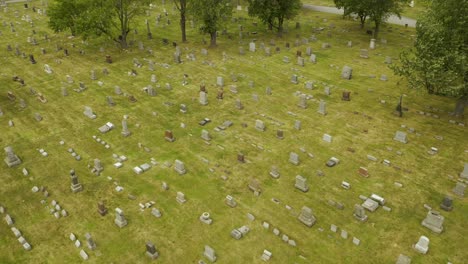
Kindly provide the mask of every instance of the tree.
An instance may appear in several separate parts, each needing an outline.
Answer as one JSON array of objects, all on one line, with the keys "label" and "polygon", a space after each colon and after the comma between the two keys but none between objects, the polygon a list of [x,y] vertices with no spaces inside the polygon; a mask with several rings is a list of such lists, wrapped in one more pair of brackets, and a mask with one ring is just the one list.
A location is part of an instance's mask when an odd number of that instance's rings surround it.
[{"label": "tree", "polygon": [[462,115],[465,106],[468,106],[468,69],[467,65],[468,47],[468,18],[466,15],[468,12],[468,2],[455,0],[433,0],[428,10],[418,21],[416,27],[416,40],[413,48],[400,54],[401,65],[397,65],[392,67],[395,73],[406,78],[410,87],[415,88],[423,88],[430,94],[445,96],[459,97],[455,111],[455,114]]},{"label": "tree", "polygon": [[48,24],[50,28],[56,32],[67,30],[70,30],[72,35],[75,36],[78,30],[78,28],[81,14],[87,9],[83,1],[77,0],[63,0],[59,1],[54,1],[51,5],[48,11],[49,20]]},{"label": "tree", "polygon": [[344,12],[344,17],[350,16],[351,14],[355,14],[359,17],[360,21],[361,28],[363,28],[366,20],[369,15],[368,9],[369,11],[368,3],[369,5],[370,1],[362,0],[334,0],[335,6],[339,9],[343,8]]},{"label": "tree", "polygon": [[283,32],[283,25],[284,21],[294,18],[298,13],[302,6],[301,0],[248,0],[249,6],[248,12],[250,16],[255,16],[259,18],[262,22],[268,25],[270,29],[276,28],[280,37]]},{"label": "tree", "polygon": [[373,22],[375,26],[374,31],[374,38],[377,38],[382,23],[391,15],[397,15],[399,18],[405,4],[409,2],[408,0],[334,0],[336,7],[340,9],[343,8],[344,10],[344,15],[356,14],[360,19],[361,27],[363,27],[368,16]]},{"label": "tree", "polygon": [[217,30],[222,26],[224,21],[228,19],[232,14],[232,8],[230,0],[197,0],[192,2],[192,6],[191,10],[194,16],[201,24],[200,30],[202,33],[206,33],[210,34],[210,46],[214,47],[216,44]]},{"label": "tree", "polygon": [[187,5],[189,1],[190,3],[190,0],[173,0],[176,7],[179,10],[180,14],[180,25],[182,37],[182,42],[186,42],[187,41],[186,36],[186,23]]},{"label": "tree", "polygon": [[[71,29],[73,34],[81,35],[85,38],[91,35],[105,35],[117,42],[123,48],[128,48],[127,37],[131,29],[131,24],[139,15],[143,14],[147,5],[150,0],[58,0],[57,7],[50,17],[49,25],[55,30],[65,29],[67,28]],[[76,10],[67,10],[74,7],[69,3],[75,3],[78,8]],[[70,13],[74,16],[71,18],[66,18]]]}]

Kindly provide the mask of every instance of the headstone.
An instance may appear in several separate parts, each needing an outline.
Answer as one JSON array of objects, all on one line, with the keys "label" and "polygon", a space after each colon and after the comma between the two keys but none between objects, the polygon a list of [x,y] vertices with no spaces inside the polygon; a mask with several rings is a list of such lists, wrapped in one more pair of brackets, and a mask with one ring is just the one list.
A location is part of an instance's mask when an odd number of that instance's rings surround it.
[{"label": "headstone", "polygon": [[430,210],[432,211],[429,211],[426,217],[422,222],[421,224],[431,230],[436,233],[441,233],[443,230],[443,226],[444,218],[439,212]]},{"label": "headstone", "polygon": [[255,128],[260,131],[264,132],[266,128],[265,129],[265,125],[263,121],[257,119],[255,122]]},{"label": "headstone", "polygon": [[199,218],[200,221],[204,223],[209,225],[211,224],[213,220],[210,218],[210,214],[207,212],[203,212],[201,216]]},{"label": "headstone", "polygon": [[225,204],[233,208],[237,206],[237,203],[233,197],[229,195],[227,195],[225,199]]},{"label": "headstone", "polygon": [[82,185],[79,182],[74,170],[72,170],[70,171],[71,181],[71,189],[73,193],[76,193],[82,191],[83,189]]},{"label": "headstone", "polygon": [[408,143],[407,136],[407,134],[406,133],[401,131],[397,131],[395,135],[394,140],[398,141],[405,144]]},{"label": "headstone", "polygon": [[413,246],[416,251],[423,254],[426,254],[429,248],[429,244],[430,240],[425,236],[421,236],[416,244]]},{"label": "headstone", "polygon": [[175,165],[174,167],[175,171],[181,175],[185,174],[186,173],[185,164],[181,161],[176,159],[175,161]]},{"label": "headstone", "polygon": [[101,201],[99,202],[98,203],[98,212],[101,216],[105,216],[106,215],[108,211],[103,202]]},{"label": "headstone", "polygon": [[448,196],[445,196],[443,200],[441,204],[440,203],[440,208],[446,211],[451,211],[453,208],[453,198],[452,198]]},{"label": "headstone", "polygon": [[91,250],[94,250],[96,248],[96,244],[89,233],[86,233],[85,236],[88,248]]},{"label": "headstone", "polygon": [[202,105],[206,105],[208,104],[207,93],[203,91],[200,91],[199,96],[199,103]]},{"label": "headstone", "polygon": [[465,162],[464,167],[463,171],[460,173],[460,177],[463,178],[468,179],[468,163],[466,163]]},{"label": "headstone", "polygon": [[376,47],[376,39],[371,39],[370,41],[369,48],[371,49],[375,49]]},{"label": "headstone", "polygon": [[211,139],[209,132],[207,130],[203,129],[201,132],[201,138],[206,141],[210,141]]},{"label": "headstone", "polygon": [[186,202],[185,195],[185,194],[181,192],[177,192],[176,199],[176,201],[180,203],[181,204],[185,203]]},{"label": "headstone", "polygon": [[365,59],[369,58],[368,50],[366,49],[361,49],[360,52],[360,56],[361,58],[365,58]]},{"label": "headstone", "polygon": [[166,130],[165,133],[165,140],[169,142],[174,142],[175,140],[175,136],[174,138],[173,134],[171,130]]},{"label": "headstone", "polygon": [[237,161],[243,163],[245,163],[245,158],[244,154],[240,153],[238,153],[237,156]]},{"label": "headstone", "polygon": [[317,219],[313,216],[312,209],[306,206],[303,206],[301,210],[301,212],[298,217],[299,221],[303,223],[305,225],[309,227],[311,227],[315,224],[316,220]]},{"label": "headstone", "polygon": [[297,175],[295,179],[295,187],[303,192],[307,192],[309,189],[307,182],[307,180],[303,177],[301,175]]},{"label": "headstone", "polygon": [[154,244],[150,242],[146,242],[146,255],[149,257],[153,260],[157,259],[159,255]]},{"label": "headstone", "polygon": [[216,257],[214,249],[207,245],[205,245],[204,251],[204,255],[209,261],[214,262],[216,261],[217,257]]},{"label": "headstone", "polygon": [[128,128],[127,119],[124,118],[122,121],[122,133],[121,131],[122,136],[126,137],[130,135],[131,135],[131,133]]},{"label": "headstone", "polygon": [[348,66],[344,66],[342,70],[341,77],[344,79],[350,80],[352,77],[352,68]]},{"label": "headstone", "polygon": [[350,101],[350,93],[352,92],[347,91],[343,91],[342,96],[342,100],[345,101]]},{"label": "headstone", "polygon": [[299,165],[300,161],[299,159],[299,155],[298,154],[294,152],[290,152],[289,158],[289,162],[295,165]]},{"label": "headstone", "polygon": [[251,52],[255,52],[256,50],[256,46],[254,42],[250,42],[249,45],[249,51]]},{"label": "headstone", "polygon": [[322,140],[328,143],[331,143],[332,141],[332,136],[331,136],[328,134],[323,134]]},{"label": "headstone", "polygon": [[397,260],[396,264],[411,264],[411,258],[405,255],[401,254],[400,254]]},{"label": "headstone", "polygon": [[367,221],[368,217],[365,212],[365,210],[361,205],[355,204],[354,209],[354,211],[353,216],[360,221],[363,222]]},{"label": "headstone", "polygon": [[121,228],[125,227],[128,223],[125,217],[123,211],[119,208],[117,208],[115,209],[116,215],[114,222],[119,228]]},{"label": "headstone", "polygon": [[94,163],[93,172],[97,175],[101,175],[99,174],[103,171],[103,167],[100,160],[96,158],[95,160],[94,158]]},{"label": "headstone", "polygon": [[385,59],[384,63],[387,64],[392,64],[392,57],[388,56],[386,56]]},{"label": "headstone", "polygon": [[96,117],[96,116],[93,112],[91,108],[92,107],[85,106],[84,115],[90,118],[91,119],[95,119]]},{"label": "headstone", "polygon": [[341,230],[341,236],[343,239],[347,239],[348,237],[348,232],[345,230]]},{"label": "headstone", "polygon": [[242,110],[243,109],[243,105],[240,99],[236,99],[235,104],[235,105],[238,110]]},{"label": "headstone", "polygon": [[466,185],[460,182],[457,182],[455,188],[451,191],[456,194],[457,194],[457,195],[462,197],[464,196],[464,192],[466,188]]},{"label": "headstone", "polygon": [[298,106],[301,108],[306,109],[307,107],[307,96],[305,94],[301,94],[300,96],[299,94],[299,101]]},{"label": "headstone", "polygon": [[292,83],[296,84],[300,83],[298,81],[298,76],[294,74],[293,76],[292,74],[291,81]]},{"label": "headstone", "polygon": [[326,107],[326,102],[322,100],[320,100],[319,105],[318,113],[323,114],[321,115],[325,115],[327,114]]},{"label": "headstone", "polygon": [[278,168],[276,166],[272,166],[270,172],[269,171],[270,176],[276,179],[277,179],[281,176],[280,175]]},{"label": "headstone", "polygon": [[9,168],[10,167],[16,166],[20,164],[21,164],[21,160],[18,157],[14,152],[12,148],[13,147],[8,146],[4,148],[6,155],[5,162]]}]

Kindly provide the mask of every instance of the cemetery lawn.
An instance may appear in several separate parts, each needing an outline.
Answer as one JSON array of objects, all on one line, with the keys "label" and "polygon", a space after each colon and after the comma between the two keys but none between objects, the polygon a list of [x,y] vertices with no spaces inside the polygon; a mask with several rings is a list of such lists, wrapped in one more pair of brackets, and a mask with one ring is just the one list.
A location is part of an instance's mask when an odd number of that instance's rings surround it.
[{"label": "cemetery lawn", "polygon": [[[25,251],[2,218],[0,222],[0,263],[82,263],[79,253],[82,248],[89,254],[88,263],[150,263],[145,253],[145,242],[150,241],[156,245],[159,263],[197,263],[200,258],[209,263],[203,255],[204,244],[216,250],[217,263],[264,263],[260,258],[265,248],[273,253],[270,263],[394,263],[400,254],[411,256],[413,263],[464,263],[468,257],[466,242],[468,235],[468,200],[454,195],[452,190],[468,156],[467,127],[467,118],[457,119],[447,114],[454,109],[455,99],[428,95],[422,91],[412,90],[383,63],[388,55],[397,63],[399,53],[414,42],[414,29],[391,25],[385,25],[380,34],[388,43],[377,42],[377,48],[369,51],[369,59],[360,58],[360,49],[369,49],[370,37],[354,23],[335,15],[302,10],[297,20],[288,22],[289,32],[280,38],[259,23],[256,28],[244,11],[234,11],[233,17],[244,18],[242,22],[226,21],[227,35],[220,34],[217,48],[207,48],[197,30],[188,25],[188,43],[180,43],[178,16],[170,4],[150,10],[149,20],[154,38],[147,40],[144,18],[138,21],[138,34],[129,34],[134,44],[129,50],[119,50],[111,40],[94,38],[85,43],[64,33],[54,34],[47,26],[47,17],[32,12],[31,7],[42,8],[41,1],[31,1],[29,10],[20,3],[9,5],[7,12],[0,12],[0,107],[4,114],[0,119],[0,141],[2,148],[11,145],[23,163],[10,169],[3,161],[0,168],[0,202],[32,247],[32,251]],[[381,207],[374,212],[367,212],[369,220],[363,224],[353,217],[353,205],[362,203],[359,195],[369,196],[374,193],[384,197],[390,213]],[[425,203],[445,216],[443,234],[436,234],[420,225],[427,213]],[[311,207],[317,221],[313,227],[307,227],[296,219],[303,206]],[[427,256],[417,253],[412,247],[422,234],[431,239]],[[51,200],[56,200],[70,215],[57,219],[49,212]],[[71,193],[69,172],[74,168],[84,191]],[[129,224],[121,229],[114,224],[115,208],[122,208]],[[294,188],[296,174],[307,178],[310,189],[306,194]],[[251,231],[244,237],[236,241],[230,235],[231,230],[247,224]],[[454,211],[440,211],[439,205],[446,194],[454,197]],[[150,162],[152,157],[159,163],[139,176],[131,168]],[[98,157],[105,168],[100,176],[93,175],[88,167]],[[204,83],[208,92],[208,105],[203,106],[198,103],[199,87]],[[307,109],[299,108],[296,91],[311,95]],[[257,197],[246,187],[254,177],[260,182],[262,193]],[[161,219],[151,215],[151,208],[140,210],[139,204],[150,202],[163,213]],[[217,100],[217,76],[225,77],[224,100]],[[172,40],[180,45],[183,63],[174,63]],[[176,158],[184,163],[188,173],[179,176],[173,169]],[[121,169],[114,168],[113,153],[128,157]],[[401,94],[405,109],[402,119],[393,114]],[[84,235],[89,232],[98,246],[93,252],[87,248]],[[121,136],[121,122],[124,115],[128,115],[129,137]],[[167,26],[165,15],[157,26],[154,19],[165,7],[172,22]],[[353,68],[352,80],[341,79],[341,70],[345,65]],[[211,214],[214,223],[208,226],[197,219],[204,211]],[[396,131],[407,132],[408,145],[393,140]],[[37,65],[15,54],[16,43],[22,53],[34,55]],[[139,101],[132,103],[124,96],[113,93],[116,85]],[[102,199],[110,212],[102,218],[97,212],[97,204]],[[227,194],[233,196],[239,204],[234,209],[223,203]],[[297,167],[288,162],[290,152],[299,153],[300,163]],[[102,135],[97,129],[110,121],[116,128]],[[214,130],[227,119],[235,124],[220,133]],[[327,103],[327,116],[317,113],[319,99]],[[151,97],[141,90],[149,84],[156,88],[157,96]],[[257,118],[265,122],[267,131],[261,133],[254,128]],[[91,107],[97,117],[94,121],[83,114],[85,105]],[[172,144],[164,139],[164,130],[172,130],[176,139]],[[49,197],[30,191],[35,186],[48,188]],[[212,138],[208,145],[200,137],[202,128],[208,130]],[[313,65],[305,53],[309,45],[318,59]],[[279,167],[280,179],[270,177],[269,172],[272,165]],[[31,88],[45,96],[47,103],[41,103],[30,92]],[[297,65],[296,53],[299,49],[306,61],[304,67]],[[78,249],[68,237],[73,232],[83,244]],[[333,156],[341,162],[332,169],[324,165]],[[185,193],[187,203],[179,204],[175,198],[178,191]],[[296,248],[282,241],[283,233],[296,242]],[[93,134],[110,144],[109,150],[93,139]],[[358,174],[359,167],[367,168],[370,176],[366,179]],[[342,91],[351,91],[351,101],[341,101]],[[71,148],[83,158],[78,162],[66,151]],[[20,18],[28,14],[34,22],[34,28]],[[319,40],[303,45],[302,40],[313,35]],[[25,86],[12,81],[13,75],[25,79]],[[235,99],[240,99],[245,107],[242,111],[235,108]],[[257,52],[249,52],[249,43],[256,40]],[[271,48],[272,56],[266,56],[260,44]],[[88,89],[77,94],[78,83],[83,82]],[[179,104],[187,104],[188,111],[185,115],[179,111]],[[304,89],[306,81],[314,81],[314,90]],[[343,211],[330,204],[330,200],[344,204]],[[116,106],[108,106],[105,96],[112,96]],[[277,129],[284,130],[284,139],[275,138]],[[323,133],[334,138],[330,144],[322,140]],[[141,69],[132,65],[134,57],[144,65]],[[149,71],[147,59],[155,62],[155,71]],[[302,122],[302,130],[294,130],[295,119]],[[239,40],[239,23],[244,26],[243,40]],[[245,164],[237,161],[239,151],[245,155]],[[349,191],[341,187],[342,180],[351,183]],[[290,82],[292,74],[298,75],[299,85]],[[27,42],[28,37],[37,38],[38,46]],[[96,70],[97,80],[90,80],[90,70]],[[44,72],[45,63],[53,69],[52,75]],[[17,97],[11,102],[6,95],[9,90]],[[338,225],[338,234],[330,231],[330,224]],[[204,126],[198,124],[204,117],[212,120]],[[439,148],[436,155],[427,154],[431,147]],[[349,233],[348,239],[340,238],[341,229]],[[182,85],[183,74],[188,74],[188,85]],[[230,92],[230,85],[237,85],[238,94]],[[105,55],[111,55],[113,64],[105,63]],[[42,114],[43,120],[37,123],[34,113]],[[157,76],[157,83],[150,83],[151,73]],[[257,217],[253,222],[247,219],[247,212]],[[331,95],[324,95],[325,86],[331,87]],[[42,157],[38,149],[44,149],[50,156]],[[27,108],[20,108],[19,99],[24,99]],[[353,236],[360,240],[359,247],[352,243]],[[162,182],[168,182],[169,190],[161,189]],[[273,227],[281,231],[280,237],[272,233]],[[61,87],[68,89],[68,96],[62,96]],[[262,227],[263,220],[270,224],[269,230]],[[75,83],[68,83],[65,75],[70,75]],[[322,49],[322,43],[329,43],[332,48]],[[187,57],[191,52],[196,56],[195,62]],[[376,156],[377,163],[368,159],[367,155]],[[391,161],[391,167],[381,163],[384,159]],[[301,29],[295,29],[295,21],[301,22]],[[381,75],[386,75],[389,81],[379,81]],[[245,55],[239,55],[239,47],[244,47]],[[200,53],[203,48],[209,49],[207,56]],[[23,167],[29,171],[28,177],[22,174]],[[169,39],[169,45],[163,45],[162,38]],[[127,75],[134,68],[138,76]],[[121,193],[114,190],[118,186],[125,188]],[[70,56],[65,56],[62,49],[68,49]],[[11,32],[10,23],[14,24],[16,32]],[[282,62],[285,56],[289,57],[290,63]],[[301,43],[295,48],[296,35]],[[271,86],[272,95],[264,93]],[[137,46],[142,41],[145,51]],[[166,83],[171,84],[172,90],[166,89]],[[6,51],[9,43],[14,51]],[[325,176],[316,176],[319,169]],[[107,67],[109,75],[101,73]],[[237,83],[230,78],[237,75]]]}]

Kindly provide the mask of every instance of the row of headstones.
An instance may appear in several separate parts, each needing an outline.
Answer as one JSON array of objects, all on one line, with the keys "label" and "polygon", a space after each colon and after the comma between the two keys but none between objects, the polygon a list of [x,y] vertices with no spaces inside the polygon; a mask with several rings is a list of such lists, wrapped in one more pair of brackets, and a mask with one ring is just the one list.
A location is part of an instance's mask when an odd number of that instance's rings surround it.
[{"label": "row of headstones", "polygon": [[[91,251],[95,250],[97,246],[92,237],[90,233],[86,233],[85,236],[87,246]],[[76,236],[74,233],[70,233],[69,237],[72,242],[74,243],[75,247],[79,248],[81,247],[81,243],[79,239],[78,240]],[[81,249],[79,255],[85,260],[89,259],[89,257],[85,250],[83,249]]]},{"label": "row of headstones", "polygon": [[[32,249],[31,245],[30,244],[23,236],[20,230],[15,227],[14,226],[14,221],[10,214],[6,214],[4,218],[8,226],[11,227],[11,230],[20,243],[23,247],[24,249],[28,251]],[[0,205],[0,215],[1,215],[5,214],[5,210],[6,211],[4,207]]]}]

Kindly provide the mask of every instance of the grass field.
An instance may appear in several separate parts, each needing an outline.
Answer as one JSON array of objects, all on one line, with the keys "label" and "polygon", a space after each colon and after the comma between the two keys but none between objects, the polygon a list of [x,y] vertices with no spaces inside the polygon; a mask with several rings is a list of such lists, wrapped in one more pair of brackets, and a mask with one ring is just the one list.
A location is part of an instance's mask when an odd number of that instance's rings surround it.
[{"label": "grass field", "polygon": [[[468,157],[468,142],[466,126],[467,119],[455,119],[447,114],[454,109],[455,99],[430,96],[421,91],[407,89],[404,81],[393,74],[384,61],[388,55],[396,62],[400,51],[411,46],[415,29],[387,25],[380,33],[388,44],[378,41],[377,48],[369,51],[370,59],[359,58],[360,50],[369,47],[369,36],[359,29],[358,23],[342,20],[340,16],[304,11],[299,15],[300,29],[294,29],[295,21],[288,22],[289,32],[280,38],[243,12],[235,11],[233,17],[242,18],[242,22],[226,21],[227,36],[220,34],[217,48],[208,48],[208,55],[201,54],[203,36],[189,26],[188,43],[180,43],[183,63],[175,64],[173,59],[174,47],[162,44],[162,38],[180,42],[177,15],[169,4],[152,9],[150,19],[154,40],[147,40],[143,17],[138,23],[138,33],[129,37],[136,43],[132,48],[122,51],[106,38],[93,38],[86,42],[63,33],[55,34],[47,28],[47,18],[24,8],[21,4],[13,4],[0,13],[0,106],[4,113],[0,120],[0,146],[11,146],[24,163],[9,169],[4,162],[0,168],[0,203],[15,220],[15,225],[32,245],[32,251],[24,251],[4,220],[0,221],[0,263],[82,263],[79,252],[83,249],[90,255],[88,263],[145,263],[151,261],[145,254],[145,241],[153,241],[160,255],[158,263],[196,263],[203,258],[204,244],[215,249],[219,263],[263,263],[260,257],[265,248],[274,254],[269,263],[394,263],[400,253],[410,256],[414,263],[464,263],[468,257],[464,246],[468,232],[468,198],[454,197],[454,211],[440,213],[445,217],[444,232],[436,235],[420,224],[427,214],[424,204],[437,208],[445,195],[455,196],[451,191]],[[352,216],[354,205],[361,202],[359,195],[370,196],[373,192],[384,197],[391,212],[379,208],[362,224]],[[318,220],[311,229],[296,220],[303,205],[310,207]],[[98,245],[96,251],[75,247],[69,236],[73,232],[83,244],[88,231]],[[296,50],[304,53],[309,45],[317,56],[317,64],[310,63],[307,57],[305,68],[296,65]],[[430,238],[430,249],[426,256],[411,249],[422,234]],[[69,216],[57,219],[48,212],[53,199],[69,212]],[[71,193],[69,171],[74,168],[84,191],[75,194]],[[114,210],[117,206],[123,210],[129,225],[121,229],[114,224]],[[294,188],[295,175],[301,175],[308,180],[310,190],[305,194]],[[154,200],[163,217],[155,218],[149,209],[141,211],[138,204]],[[131,170],[135,166],[149,162],[153,157],[159,164],[138,176]],[[248,225],[252,231],[240,240],[230,238],[231,229]],[[88,167],[96,157],[102,161],[104,170],[100,176],[93,175]],[[155,18],[165,7],[169,12],[170,25],[155,25]],[[260,47],[261,42],[268,47],[271,39],[282,50],[267,57]],[[254,178],[259,180],[263,193],[256,198],[246,185]],[[311,95],[307,109],[298,108],[296,91]],[[216,76],[225,77],[224,100],[217,100]],[[208,92],[208,106],[198,104],[199,86],[204,83]],[[298,247],[290,246],[272,232],[273,227],[295,240]],[[401,94],[406,111],[401,119],[392,115]],[[113,94],[116,85],[137,98],[137,103],[130,103],[126,97]],[[402,144],[392,139],[397,130],[408,132],[409,144]],[[173,168],[175,158],[185,162],[187,174],[179,176]],[[112,153],[129,157],[121,169],[114,168]],[[130,137],[121,137],[121,119],[128,114]],[[353,67],[353,79],[345,80],[339,78],[344,65]],[[32,65],[27,58],[15,55],[15,44],[27,55],[34,54],[37,64]],[[318,41],[294,47],[295,38],[308,38],[314,34]],[[97,212],[97,203],[103,199],[110,213],[102,218]],[[331,223],[350,234],[347,240],[330,231]],[[230,119],[235,125],[222,132],[216,132],[214,127]],[[98,128],[107,122],[115,123],[116,129],[101,135]],[[197,219],[204,212],[210,212],[214,222],[208,226]],[[287,161],[291,151],[299,154],[301,162],[297,167]],[[157,90],[157,97],[150,97],[141,90],[150,83]],[[239,205],[233,209],[224,204],[225,195],[232,195]],[[51,195],[47,198],[31,190],[35,186],[45,186]],[[43,104],[30,94],[30,88],[43,94],[49,102]],[[326,100],[328,116],[317,114],[320,99]],[[164,132],[167,128],[173,131],[177,141],[170,143],[164,140]],[[207,129],[213,138],[208,145],[200,138],[201,129]],[[92,120],[82,114],[85,106],[90,106],[98,117]],[[265,133],[254,129],[256,119],[264,120],[267,127]],[[331,169],[324,163],[332,156],[339,158],[341,163]],[[279,179],[270,178],[269,172],[272,165],[278,166],[281,174]],[[180,205],[175,199],[177,190],[186,194],[187,202]],[[93,134],[110,143],[108,150],[92,139]],[[364,179],[357,172],[360,166],[368,168],[370,176]],[[83,157],[78,162],[66,151],[70,147]],[[342,91],[351,91],[351,102],[341,101]],[[34,20],[34,28],[20,18],[26,13]],[[258,51],[248,52],[248,42],[256,40]],[[25,80],[25,87],[11,80],[16,74]],[[81,93],[74,92],[81,80],[88,89]],[[316,87],[311,91],[304,88],[305,81],[314,81]],[[333,135],[332,144],[321,141],[324,133]],[[328,200],[343,203],[343,210],[330,206]],[[243,100],[244,110],[235,109],[235,99]],[[244,38],[239,40],[238,23],[244,25]],[[111,108],[105,101],[110,94],[117,104]],[[44,64],[50,65],[54,72],[51,76],[43,71]],[[285,139],[276,139],[276,129],[284,130]],[[299,85],[289,82],[293,73],[299,76]],[[27,43],[27,36],[37,38],[38,46]],[[144,64],[143,68],[136,68],[131,61],[135,58]],[[187,104],[188,111],[185,115],[179,111],[179,104]],[[203,127],[197,123],[206,117],[213,121]],[[340,187],[342,181],[350,182],[352,189],[346,190]],[[13,92],[17,98],[14,102],[6,98],[7,91]],[[238,152],[245,154],[246,163],[237,162]],[[149,58],[157,64],[154,72],[148,69]],[[56,50],[56,45],[69,50],[70,56]],[[294,120],[303,122],[300,131],[294,129]],[[95,69],[99,80],[90,80],[90,72]],[[440,152],[432,156],[426,153],[433,146]],[[108,65],[105,61],[105,54],[111,55],[114,62]],[[61,87],[67,87],[70,96],[62,97]],[[229,91],[229,85],[237,85],[238,95]],[[34,112],[43,115],[41,123],[34,120]],[[324,86],[331,86],[331,96],[324,95]],[[368,153],[378,158],[377,163],[366,159]],[[185,58],[190,52],[196,55],[196,62]],[[359,247],[352,244],[352,236],[361,240]],[[182,86],[183,74],[188,74],[188,85]],[[45,149],[50,155],[42,158],[38,149]],[[24,99],[28,107],[21,109],[18,99]],[[169,184],[169,191],[161,190],[162,181]],[[262,227],[263,220],[271,224],[269,231]],[[247,220],[247,212],[257,217],[254,221]],[[239,46],[245,47],[246,55],[239,55]],[[157,83],[150,82],[151,73],[158,77]],[[73,76],[74,84],[67,83],[66,75]],[[391,160],[392,166],[383,166],[383,159]],[[40,0],[29,4],[42,9]],[[388,81],[379,81],[381,74],[388,75]],[[440,117],[421,115],[417,111],[423,111]],[[330,43],[330,49],[321,49],[324,42]],[[272,96],[265,93],[266,87],[272,87]],[[16,32],[10,32],[10,21],[15,25]],[[29,169],[29,176],[23,176],[22,168]],[[139,40],[144,44],[145,50],[138,50]],[[115,186],[122,186],[124,191],[116,193]],[[149,148],[150,153],[139,147],[139,143]],[[354,42],[351,48],[345,47],[348,40]],[[290,63],[283,63],[284,56],[290,57]],[[102,74],[102,68],[108,68],[109,75]],[[138,76],[127,75],[133,68]],[[237,75],[237,82],[231,81],[231,75]],[[172,90],[166,90],[166,83],[172,84]],[[46,48],[46,55],[41,55],[40,48]],[[323,171],[325,176],[317,176],[317,170]],[[403,187],[395,187],[395,182],[403,183]],[[9,43],[14,51],[5,50]],[[7,126],[10,119],[15,127]]]}]

